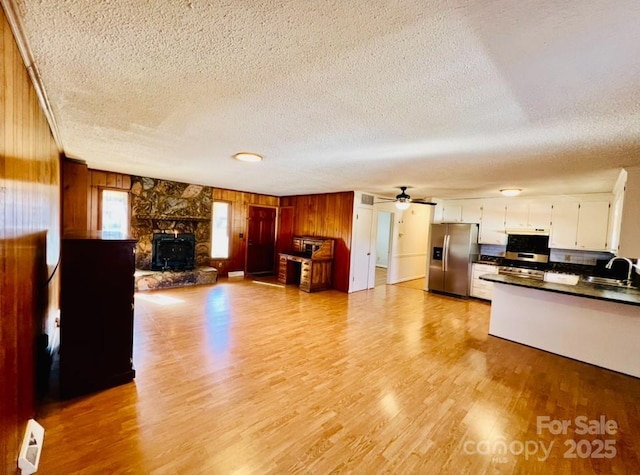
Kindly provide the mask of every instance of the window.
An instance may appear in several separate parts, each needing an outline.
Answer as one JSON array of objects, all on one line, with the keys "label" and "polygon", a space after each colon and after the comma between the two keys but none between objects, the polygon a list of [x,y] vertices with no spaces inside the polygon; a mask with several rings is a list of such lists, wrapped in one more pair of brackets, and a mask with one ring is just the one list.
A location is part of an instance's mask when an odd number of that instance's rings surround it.
[{"label": "window", "polygon": [[102,190],[102,204],[101,227],[103,231],[116,233],[124,235],[128,234],[129,226],[129,195],[127,191]]},{"label": "window", "polygon": [[230,242],[230,203],[226,202],[213,202],[213,216],[211,258],[224,259],[229,258]]}]

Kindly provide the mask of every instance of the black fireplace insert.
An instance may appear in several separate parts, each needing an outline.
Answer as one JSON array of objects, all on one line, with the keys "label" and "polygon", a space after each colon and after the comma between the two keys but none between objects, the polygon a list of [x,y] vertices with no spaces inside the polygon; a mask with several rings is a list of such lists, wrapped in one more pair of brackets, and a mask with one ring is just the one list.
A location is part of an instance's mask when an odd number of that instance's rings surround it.
[{"label": "black fireplace insert", "polygon": [[195,256],[195,234],[155,233],[153,236],[152,259],[151,264],[151,270],[189,270],[194,268]]}]

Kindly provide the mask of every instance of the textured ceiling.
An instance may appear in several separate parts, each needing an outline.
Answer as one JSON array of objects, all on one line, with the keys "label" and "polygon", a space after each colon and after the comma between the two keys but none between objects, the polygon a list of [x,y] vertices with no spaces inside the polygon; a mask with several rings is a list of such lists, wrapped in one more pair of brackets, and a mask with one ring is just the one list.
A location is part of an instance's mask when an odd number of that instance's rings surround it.
[{"label": "textured ceiling", "polygon": [[[640,7],[638,0],[461,1],[281,0],[171,1],[13,0],[57,123],[65,152],[95,168],[276,195],[355,190],[395,195],[394,186],[411,185],[413,196],[464,197],[495,195],[499,187],[518,186],[530,195],[611,191],[620,167],[640,165]],[[256,165],[232,161],[232,153],[250,150],[264,155],[265,161]]]}]

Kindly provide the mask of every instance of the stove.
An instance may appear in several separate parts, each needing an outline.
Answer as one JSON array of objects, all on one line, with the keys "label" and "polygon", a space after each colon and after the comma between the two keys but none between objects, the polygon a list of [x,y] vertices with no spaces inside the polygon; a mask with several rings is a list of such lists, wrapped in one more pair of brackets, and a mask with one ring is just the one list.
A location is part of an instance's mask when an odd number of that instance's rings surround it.
[{"label": "stove", "polygon": [[519,267],[505,266],[498,266],[498,274],[514,276],[524,278],[528,278],[538,280],[544,280],[544,271],[536,269]]},{"label": "stove", "polygon": [[495,264],[499,264],[503,261],[503,257],[499,256],[494,256],[481,254],[478,260],[479,263]]}]

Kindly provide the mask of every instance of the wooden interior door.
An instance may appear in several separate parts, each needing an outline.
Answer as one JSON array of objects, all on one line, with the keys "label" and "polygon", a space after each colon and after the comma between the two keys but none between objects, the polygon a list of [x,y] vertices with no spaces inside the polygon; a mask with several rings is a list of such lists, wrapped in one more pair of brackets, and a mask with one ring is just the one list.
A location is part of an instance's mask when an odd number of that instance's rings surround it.
[{"label": "wooden interior door", "polygon": [[246,272],[251,274],[262,273],[269,273],[274,272],[275,263],[276,219],[276,209],[274,208],[249,205],[249,212],[247,238],[246,265]]}]

